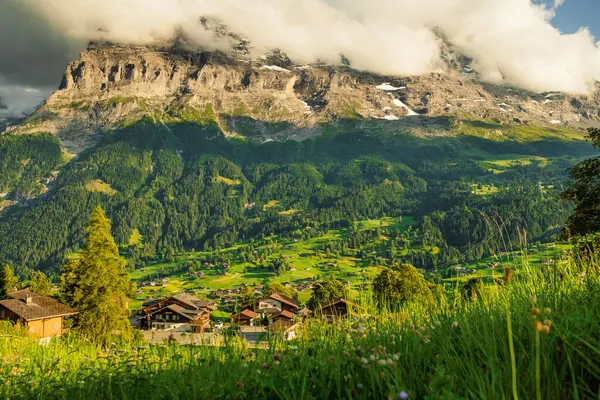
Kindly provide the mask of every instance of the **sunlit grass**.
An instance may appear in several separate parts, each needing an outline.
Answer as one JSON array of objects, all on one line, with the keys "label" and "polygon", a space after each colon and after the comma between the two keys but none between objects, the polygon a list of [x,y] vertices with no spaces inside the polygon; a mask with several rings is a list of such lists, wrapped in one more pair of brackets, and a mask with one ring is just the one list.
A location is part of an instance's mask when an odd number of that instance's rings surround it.
[{"label": "sunlit grass", "polygon": [[[88,399],[103,398],[155,399],[172,398],[254,398],[317,399],[345,398],[378,399],[397,398],[403,390],[412,398],[453,399],[507,399],[515,393],[522,399],[595,398],[600,380],[600,276],[595,259],[580,265],[566,257],[543,267],[531,266],[525,257],[513,282],[487,286],[480,291],[476,301],[459,296],[459,287],[435,308],[425,309],[410,305],[395,313],[379,312],[369,300],[368,293],[360,293],[357,299],[364,308],[355,319],[327,326],[316,319],[306,325],[298,339],[286,342],[271,341],[266,350],[250,350],[237,339],[226,341],[224,347],[196,346],[145,346],[117,345],[105,352],[70,336],[44,347],[13,330],[5,329],[0,336],[0,398]],[[536,332],[535,320],[549,326],[547,334]],[[511,361],[511,341],[514,349],[514,362]]]}]

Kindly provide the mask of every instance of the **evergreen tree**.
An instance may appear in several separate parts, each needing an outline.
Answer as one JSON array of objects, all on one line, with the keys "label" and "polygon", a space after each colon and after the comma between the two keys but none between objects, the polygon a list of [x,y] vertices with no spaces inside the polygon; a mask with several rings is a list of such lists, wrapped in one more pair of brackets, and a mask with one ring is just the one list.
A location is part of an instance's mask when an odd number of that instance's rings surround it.
[{"label": "evergreen tree", "polygon": [[4,267],[0,267],[0,300],[7,298],[9,293],[11,293],[18,289],[20,285],[19,279],[15,275],[12,269],[7,265],[2,266]]},{"label": "evergreen tree", "polygon": [[40,271],[35,271],[30,274],[29,288],[32,292],[41,295],[49,295],[51,292],[52,283],[48,277],[44,273]]},{"label": "evergreen tree", "polygon": [[[571,201],[575,203],[576,207],[575,211],[570,218],[568,222],[568,227],[572,235],[584,235],[600,231],[600,203],[598,200],[600,197],[600,157],[596,157],[587,159],[571,169],[571,177],[574,181],[563,194],[563,198]],[[600,149],[600,129],[590,129],[589,135],[595,148]]]},{"label": "evergreen tree", "polygon": [[97,206],[92,213],[88,229],[88,235],[81,258],[71,262],[65,266],[61,280],[63,299],[79,312],[76,318],[76,325],[79,332],[89,340],[106,347],[113,341],[113,335],[118,331],[124,339],[131,336],[131,326],[128,320],[129,314],[126,303],[126,297],[133,291],[126,269],[126,261],[119,256],[118,248],[111,234],[111,224],[101,207]]}]

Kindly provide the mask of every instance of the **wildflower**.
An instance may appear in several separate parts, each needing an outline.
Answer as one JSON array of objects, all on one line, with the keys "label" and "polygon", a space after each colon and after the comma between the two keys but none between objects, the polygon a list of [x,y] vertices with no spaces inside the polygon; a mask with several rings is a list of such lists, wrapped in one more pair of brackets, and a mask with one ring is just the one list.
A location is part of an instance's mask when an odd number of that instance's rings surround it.
[{"label": "wildflower", "polygon": [[357,383],[357,387],[359,390],[363,389],[363,386],[360,382],[358,385]]},{"label": "wildflower", "polygon": [[394,361],[398,361],[400,357],[399,358],[399,354],[394,354],[392,357]]},{"label": "wildflower", "polygon": [[403,392],[400,392],[399,396],[398,396],[400,400],[407,400],[408,398],[409,397],[407,392],[405,391],[401,391]]},{"label": "wildflower", "polygon": [[451,327],[455,329],[458,328],[459,323],[457,322],[459,321],[453,321],[451,325]]},{"label": "wildflower", "polygon": [[537,302],[537,298],[534,296],[533,296],[529,299],[530,303],[532,303],[533,304]]},{"label": "wildflower", "polygon": [[386,364],[386,360],[385,360],[381,359],[383,360],[378,360],[378,365],[383,366],[387,365]]},{"label": "wildflower", "polygon": [[537,331],[541,331],[543,324],[538,320],[537,319],[534,323],[534,326]]},{"label": "wildflower", "polygon": [[394,342],[393,340],[391,343],[392,346],[395,346],[396,344],[395,340]]},{"label": "wildflower", "polygon": [[538,308],[532,308],[530,312],[531,316],[534,317],[535,317],[540,314],[540,309]]},{"label": "wildflower", "polygon": [[387,359],[387,365],[393,365],[393,360],[391,359]]},{"label": "wildflower", "polygon": [[266,362],[263,364],[263,369],[268,369],[270,366],[270,364]]},{"label": "wildflower", "polygon": [[275,360],[274,365],[279,365],[280,363],[280,361],[276,361]]},{"label": "wildflower", "polygon": [[252,358],[254,354],[251,350],[248,354],[248,358]]},{"label": "wildflower", "polygon": [[544,313],[548,315],[550,315],[552,311],[550,308],[546,307],[544,310]]},{"label": "wildflower", "polygon": [[349,358],[350,356],[350,354],[346,351],[345,350],[343,354],[344,358]]},{"label": "wildflower", "polygon": [[236,384],[237,388],[242,389],[244,388],[244,382],[240,381],[239,380]]},{"label": "wildflower", "polygon": [[367,365],[368,364],[368,360],[366,358],[362,357],[360,360],[363,365]]},{"label": "wildflower", "polygon": [[552,326],[552,321],[548,319],[546,319],[545,321],[544,319],[543,325],[550,327]]},{"label": "wildflower", "polygon": [[279,353],[274,353],[272,356],[273,360],[277,361],[280,360],[280,356]]},{"label": "wildflower", "polygon": [[376,356],[375,355],[371,355],[370,357],[371,361],[375,361],[376,360]]},{"label": "wildflower", "polygon": [[550,331],[550,327],[546,325],[542,325],[541,329],[540,327],[540,332],[543,334],[548,335]]}]

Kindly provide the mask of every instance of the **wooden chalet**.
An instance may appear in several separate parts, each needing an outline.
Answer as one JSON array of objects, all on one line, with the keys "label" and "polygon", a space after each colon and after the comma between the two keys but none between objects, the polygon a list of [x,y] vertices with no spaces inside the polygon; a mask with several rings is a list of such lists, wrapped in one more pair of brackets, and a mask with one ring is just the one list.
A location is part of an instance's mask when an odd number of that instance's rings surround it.
[{"label": "wooden chalet", "polygon": [[246,309],[238,313],[234,314],[230,317],[231,324],[234,326],[253,326],[255,319],[259,317],[259,315],[251,310]]},{"label": "wooden chalet", "polygon": [[358,306],[353,303],[342,298],[339,298],[319,308],[315,313],[320,316],[326,321],[330,323],[340,319],[344,319],[350,315],[355,315],[358,310]]},{"label": "wooden chalet", "polygon": [[272,316],[271,319],[273,322],[271,328],[274,329],[278,329],[291,327],[295,322],[297,316],[293,313],[289,311],[284,310],[279,313]]},{"label": "wooden chalet", "polygon": [[266,316],[270,318],[281,313],[283,310],[293,314],[297,312],[300,304],[299,302],[289,297],[274,293],[268,297],[260,299],[253,303],[247,305],[243,308],[252,310],[264,318]]},{"label": "wooden chalet", "polygon": [[64,329],[64,317],[71,316],[77,314],[75,310],[52,297],[39,295],[32,292],[28,289],[24,289],[9,294],[10,299],[0,301],[0,320],[5,320],[13,322],[14,324],[26,327],[29,334],[38,337],[43,340],[47,341],[54,337],[62,336]]},{"label": "wooden chalet", "polygon": [[198,299],[195,297],[185,293],[181,293],[165,299],[149,301],[143,304],[144,308],[138,313],[141,315],[140,328],[145,329],[167,331],[190,332],[200,333],[209,326],[210,316],[210,312],[216,309],[212,302]]}]

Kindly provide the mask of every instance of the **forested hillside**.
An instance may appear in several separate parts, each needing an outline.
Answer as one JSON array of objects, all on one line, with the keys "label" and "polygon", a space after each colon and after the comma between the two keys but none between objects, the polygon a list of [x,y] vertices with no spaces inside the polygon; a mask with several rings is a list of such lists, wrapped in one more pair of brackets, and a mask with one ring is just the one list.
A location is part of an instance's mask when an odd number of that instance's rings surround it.
[{"label": "forested hillside", "polygon": [[[358,220],[405,216],[414,217],[415,227],[391,236],[388,244],[398,260],[427,268],[483,257],[490,248],[506,248],[525,239],[536,242],[565,222],[571,211],[569,204],[558,199],[571,165],[592,152],[588,143],[540,135],[511,140],[486,139],[465,128],[467,134],[428,137],[409,134],[378,134],[377,123],[354,120],[331,122],[322,128],[327,133],[305,141],[259,142],[241,137],[226,140],[217,124],[155,124],[147,120],[105,135],[98,146],[90,148],[68,163],[62,158],[57,140],[51,135],[5,135],[0,138],[0,185],[12,200],[24,192],[34,198],[0,212],[0,258],[22,274],[33,268],[55,273],[63,263],[66,252],[81,247],[89,214],[96,204],[102,204],[113,221],[113,234],[134,267],[184,251],[220,249],[243,240],[259,239],[274,234],[301,239],[319,236],[330,229],[352,226]],[[360,232],[348,242],[331,246],[358,247],[370,239]],[[31,196],[32,191],[44,192],[49,185],[51,190],[40,196]]]}]

